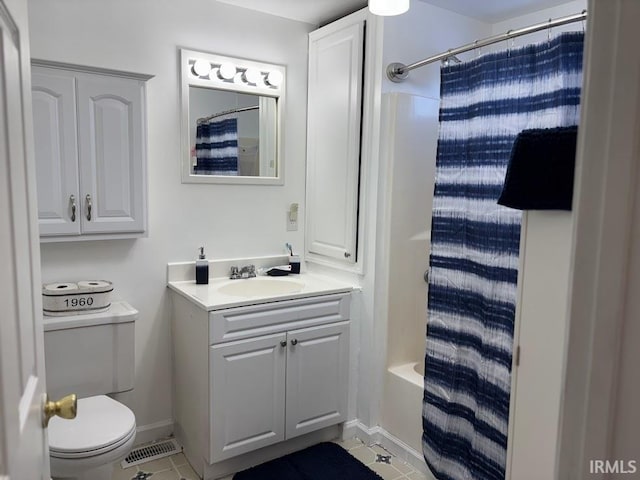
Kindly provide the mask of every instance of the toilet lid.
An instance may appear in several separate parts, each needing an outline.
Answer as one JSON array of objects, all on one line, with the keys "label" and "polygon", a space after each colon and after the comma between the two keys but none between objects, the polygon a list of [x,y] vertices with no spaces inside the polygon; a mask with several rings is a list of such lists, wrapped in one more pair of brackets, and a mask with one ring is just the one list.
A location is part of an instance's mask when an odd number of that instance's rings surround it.
[{"label": "toilet lid", "polygon": [[49,448],[52,453],[71,453],[88,452],[104,448],[118,443],[123,439],[131,435],[136,426],[134,413],[126,406],[104,395],[78,399],[77,414],[75,419],[67,420],[56,417],[52,418],[48,426]]}]

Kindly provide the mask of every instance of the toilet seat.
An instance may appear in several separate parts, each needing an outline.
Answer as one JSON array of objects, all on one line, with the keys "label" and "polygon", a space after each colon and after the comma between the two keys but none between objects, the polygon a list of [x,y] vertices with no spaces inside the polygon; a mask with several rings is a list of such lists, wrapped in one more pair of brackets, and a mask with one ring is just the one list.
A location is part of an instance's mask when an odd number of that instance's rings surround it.
[{"label": "toilet seat", "polygon": [[53,417],[49,425],[49,442],[50,456],[69,459],[90,457],[100,455],[115,449],[128,442],[136,433],[135,417],[132,411],[124,405],[104,395],[78,399],[77,417],[71,421]]}]

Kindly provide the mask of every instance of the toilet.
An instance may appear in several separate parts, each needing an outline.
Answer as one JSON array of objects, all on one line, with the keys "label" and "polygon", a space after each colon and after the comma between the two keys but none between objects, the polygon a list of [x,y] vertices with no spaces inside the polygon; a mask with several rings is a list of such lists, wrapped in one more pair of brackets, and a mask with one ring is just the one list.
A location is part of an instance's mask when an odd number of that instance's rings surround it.
[{"label": "toilet", "polygon": [[101,313],[56,317],[44,317],[44,339],[47,386],[51,399],[56,400],[74,392],[78,398],[76,419],[68,420],[55,417],[50,420],[48,431],[52,479],[95,480],[111,480],[114,463],[124,459],[134,444],[136,433],[136,421],[133,412],[121,402],[134,387],[134,366],[135,322],[139,312],[125,302],[113,302],[109,310]]}]

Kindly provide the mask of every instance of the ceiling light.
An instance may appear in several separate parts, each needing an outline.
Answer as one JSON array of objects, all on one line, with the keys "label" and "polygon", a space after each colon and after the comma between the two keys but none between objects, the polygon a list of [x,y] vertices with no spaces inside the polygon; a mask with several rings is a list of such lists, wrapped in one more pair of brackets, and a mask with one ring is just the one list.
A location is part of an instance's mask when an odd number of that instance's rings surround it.
[{"label": "ceiling light", "polygon": [[211,66],[210,62],[200,59],[196,60],[192,68],[194,74],[200,77],[204,77],[208,75],[211,70]]},{"label": "ceiling light", "polygon": [[222,64],[221,64],[218,72],[218,76],[222,79],[225,80],[229,80],[233,79],[236,73],[236,66],[230,63],[224,63]]},{"label": "ceiling light", "polygon": [[406,12],[409,10],[410,0],[369,0],[368,4],[370,12],[373,14],[381,16],[392,16],[401,14]]}]

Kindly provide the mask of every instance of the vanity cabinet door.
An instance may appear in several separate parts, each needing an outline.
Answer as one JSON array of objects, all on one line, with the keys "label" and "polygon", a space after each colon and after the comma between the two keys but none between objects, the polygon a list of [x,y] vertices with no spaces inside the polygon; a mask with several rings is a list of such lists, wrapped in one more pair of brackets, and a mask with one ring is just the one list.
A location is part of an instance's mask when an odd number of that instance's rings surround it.
[{"label": "vanity cabinet door", "polygon": [[306,201],[307,217],[307,235],[306,248],[308,253],[349,265],[356,263],[359,186],[364,39],[364,19],[355,23],[348,17],[310,33],[309,61],[307,148],[307,197]]},{"label": "vanity cabinet door", "polygon": [[217,345],[210,347],[210,461],[216,462],[279,442],[284,440],[285,388],[286,353],[287,349],[286,333],[282,333]]},{"label": "vanity cabinet door", "polygon": [[144,82],[134,79],[92,75],[78,75],[78,105],[80,172],[80,193],[82,205],[82,233],[140,232],[145,231],[145,155]]},{"label": "vanity cabinet door", "polygon": [[347,412],[349,361],[348,357],[349,345],[349,321],[323,326],[319,326],[287,332],[287,353],[286,438],[288,439],[345,421]]},{"label": "vanity cabinet door", "polygon": [[77,149],[75,80],[73,76],[58,70],[35,67],[32,72],[32,101],[37,187],[39,228],[41,236],[58,235],[80,235],[80,213],[78,207],[78,154]]}]

